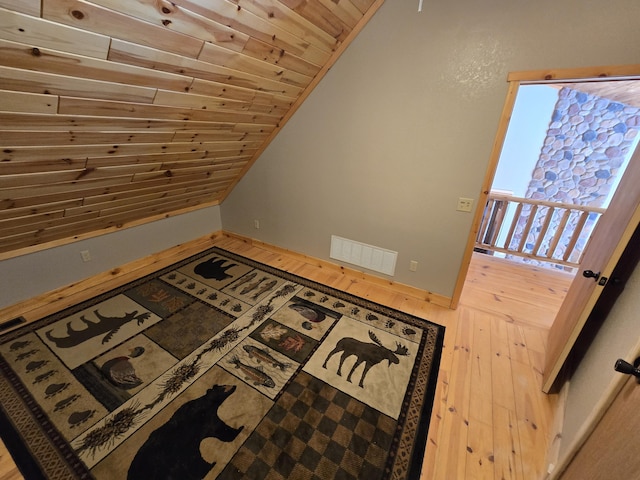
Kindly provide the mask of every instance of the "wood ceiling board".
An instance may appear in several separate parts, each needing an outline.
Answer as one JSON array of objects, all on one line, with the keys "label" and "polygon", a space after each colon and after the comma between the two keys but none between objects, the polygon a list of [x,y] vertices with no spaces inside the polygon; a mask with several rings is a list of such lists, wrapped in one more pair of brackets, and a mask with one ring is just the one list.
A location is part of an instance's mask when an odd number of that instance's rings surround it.
[{"label": "wood ceiling board", "polygon": [[0,210],[0,220],[3,220],[13,218],[27,217],[32,215],[36,215],[41,213],[54,212],[58,211],[62,212],[67,208],[77,207],[82,205],[82,199],[71,199],[73,200],[68,200],[41,205]]},{"label": "wood ceiling board", "polygon": [[98,33],[87,31],[39,18],[0,8],[0,38],[7,40],[60,51],[82,55],[89,57],[106,59],[109,51],[110,37]]},{"label": "wood ceiling board", "polygon": [[43,18],[58,23],[64,24],[84,30],[145,45],[186,56],[196,58],[205,41],[194,37],[170,30],[163,26],[159,26],[80,0],[43,0]]},{"label": "wood ceiling board", "polygon": [[162,143],[171,142],[175,134],[171,131],[162,131],[158,132],[141,130],[115,131],[59,131],[27,130],[23,131],[15,130],[0,130],[0,144],[10,148],[17,146],[45,146],[97,144],[145,143]]},{"label": "wood ceiling board", "polygon": [[[258,133],[267,127],[265,125],[237,124],[225,122],[200,122],[176,120],[161,120],[142,118],[134,118],[91,116],[83,116],[52,114],[44,114],[25,112],[0,111],[0,125],[3,130],[18,130],[81,131],[108,131],[116,126],[122,130],[168,131],[172,132],[189,131],[216,131]],[[0,91],[0,108],[6,108],[2,101],[5,92],[10,96],[15,95],[15,101],[26,98],[25,103],[31,103],[33,98],[37,100],[54,100],[57,108],[58,97],[51,95],[26,94],[21,92],[12,92]]]},{"label": "wood ceiling board", "polygon": [[345,41],[352,29],[347,25],[330,10],[316,0],[279,0],[286,6],[326,32],[341,42]]},{"label": "wood ceiling board", "polygon": [[[56,114],[58,106],[58,97],[51,95],[12,91],[0,90],[0,109],[9,112],[38,113],[45,113]],[[14,125],[10,122],[0,122],[0,124],[3,128]]]},{"label": "wood ceiling board", "polygon": [[151,103],[156,93],[155,88],[128,85],[82,78],[0,66],[0,89],[40,94],[46,94],[76,97],[91,97],[106,100],[123,101],[141,103]]},{"label": "wood ceiling board", "polygon": [[141,0],[124,2],[120,0],[91,0],[91,3],[99,5],[107,10],[123,14],[124,18],[129,20],[136,19],[160,27],[164,27],[165,31],[177,32],[186,36],[222,45],[229,50],[241,52],[250,36],[239,31],[188,10],[178,7],[176,3],[163,0]]},{"label": "wood ceiling board", "polygon": [[231,0],[231,3],[244,10],[248,11],[289,32],[302,40],[310,43],[328,51],[333,51],[337,47],[339,43],[334,37],[311,22],[288,8],[276,0]]},{"label": "wood ceiling board", "polygon": [[142,119],[199,121],[204,122],[224,122],[261,124],[274,126],[278,124],[279,118],[269,115],[238,112],[211,111],[200,109],[191,109],[187,107],[177,107],[145,104],[136,102],[103,101],[102,99],[90,99],[61,96],[59,100],[59,113],[67,115],[75,115],[121,117],[126,117]]},{"label": "wood ceiling board", "polygon": [[75,77],[81,76],[84,78],[122,84],[141,86],[153,85],[154,88],[161,88],[169,90],[184,91],[189,89],[193,80],[191,77],[133,66],[49,49],[32,47],[26,44],[4,40],[0,39],[0,57],[4,66]]},{"label": "wood ceiling board", "polygon": [[39,16],[40,12],[40,0],[0,0],[0,6],[12,10],[18,11],[26,14],[35,16]]},{"label": "wood ceiling board", "polygon": [[[232,2],[220,1],[214,4],[208,0],[175,0],[171,3],[202,16],[213,19],[222,24],[227,25],[233,30],[244,33],[250,38],[263,42],[314,64],[321,65],[328,61],[332,52],[331,46],[321,43],[316,44],[308,40],[302,39],[276,23],[265,20],[242,8],[238,8]],[[117,0],[107,0],[112,2]]]},{"label": "wood ceiling board", "polygon": [[587,82],[559,84],[559,86],[565,86],[580,91],[639,108],[640,108],[640,81],[636,80],[619,80],[617,81],[609,81]]}]

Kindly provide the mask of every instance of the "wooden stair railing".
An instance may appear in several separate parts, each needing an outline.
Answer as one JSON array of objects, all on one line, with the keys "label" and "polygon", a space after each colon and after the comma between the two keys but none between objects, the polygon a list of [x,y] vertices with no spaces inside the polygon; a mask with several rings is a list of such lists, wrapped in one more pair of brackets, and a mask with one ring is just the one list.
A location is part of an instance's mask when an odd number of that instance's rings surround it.
[{"label": "wooden stair railing", "polygon": [[607,209],[580,205],[566,204],[517,197],[501,194],[489,193],[475,244],[475,250],[497,252],[572,267],[579,265],[590,234],[601,215]]}]

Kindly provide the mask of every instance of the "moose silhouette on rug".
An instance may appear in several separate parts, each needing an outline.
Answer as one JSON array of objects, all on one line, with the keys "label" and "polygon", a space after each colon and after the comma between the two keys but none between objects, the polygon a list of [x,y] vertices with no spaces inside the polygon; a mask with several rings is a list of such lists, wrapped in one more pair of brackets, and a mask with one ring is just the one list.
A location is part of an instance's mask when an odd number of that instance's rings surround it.
[{"label": "moose silhouette on rug", "polygon": [[204,478],[216,464],[205,461],[200,454],[200,444],[206,438],[216,438],[224,442],[233,442],[244,427],[234,428],[226,424],[218,415],[218,408],[237,389],[232,385],[214,385],[202,396],[190,401],[179,407],[168,421],[151,433],[149,437],[136,454],[128,470],[128,480],[154,479],[197,480]]},{"label": "moose silhouette on rug", "polygon": [[342,376],[341,368],[346,359],[351,356],[355,356],[356,360],[348,375],[346,380],[351,383],[351,376],[360,364],[365,363],[364,369],[359,382],[359,387],[364,388],[363,382],[369,370],[374,366],[384,360],[388,360],[388,365],[395,364],[399,364],[399,359],[397,355],[408,356],[409,354],[407,347],[396,342],[396,350],[393,351],[383,346],[381,342],[373,332],[369,330],[368,334],[373,343],[361,341],[351,337],[345,337],[338,341],[335,347],[327,356],[323,364],[323,368],[327,369],[327,363],[334,354],[342,352],[336,374]]}]

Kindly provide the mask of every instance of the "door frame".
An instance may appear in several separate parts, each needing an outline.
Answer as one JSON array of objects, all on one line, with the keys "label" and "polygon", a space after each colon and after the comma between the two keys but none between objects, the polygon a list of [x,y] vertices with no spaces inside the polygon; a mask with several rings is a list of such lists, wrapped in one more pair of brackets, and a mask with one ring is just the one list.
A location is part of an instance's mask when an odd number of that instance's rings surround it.
[{"label": "door frame", "polygon": [[[477,234],[481,225],[483,210],[482,206],[486,204],[497,168],[520,85],[525,84],[534,84],[618,80],[640,80],[640,64],[632,65],[580,68],[574,69],[543,70],[511,72],[507,77],[508,87],[507,94],[499,122],[488,165],[482,185],[475,214],[468,238],[457,280],[451,300],[450,308],[455,309],[458,305],[473,253]],[[622,252],[630,237],[624,236],[620,238],[613,238],[610,245],[612,251]],[[593,309],[595,298],[584,303],[583,308],[588,313],[589,303]],[[635,230],[633,214],[626,229]],[[546,393],[551,387],[547,379],[543,388]]]}]

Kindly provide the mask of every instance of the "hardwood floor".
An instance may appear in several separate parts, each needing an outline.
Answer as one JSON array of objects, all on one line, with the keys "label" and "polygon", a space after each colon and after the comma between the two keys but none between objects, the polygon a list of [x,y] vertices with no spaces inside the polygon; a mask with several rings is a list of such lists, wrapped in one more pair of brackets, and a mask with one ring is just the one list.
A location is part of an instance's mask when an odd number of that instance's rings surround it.
[{"label": "hardwood floor", "polygon": [[[519,266],[486,255],[474,254],[458,309],[454,311],[439,307],[380,282],[372,282],[361,276],[347,274],[343,269],[327,267],[326,263],[223,235],[213,239],[214,244],[250,258],[446,326],[444,348],[421,480],[493,479],[501,480],[542,478],[547,468],[547,450],[554,435],[553,424],[559,400],[557,395],[544,395],[540,389],[547,331],[571,281],[571,276],[530,267]],[[96,288],[103,291],[132,278],[178,260],[191,252],[178,248],[171,252],[139,262],[137,271],[133,265],[104,275],[113,278],[110,282],[93,280],[88,290],[79,285],[62,296],[59,291],[35,300],[28,312],[23,305],[18,307],[28,320],[39,317],[52,308],[59,309],[93,295]],[[4,446],[0,444],[0,480],[22,479]],[[58,300],[51,307],[52,298]]]}]

